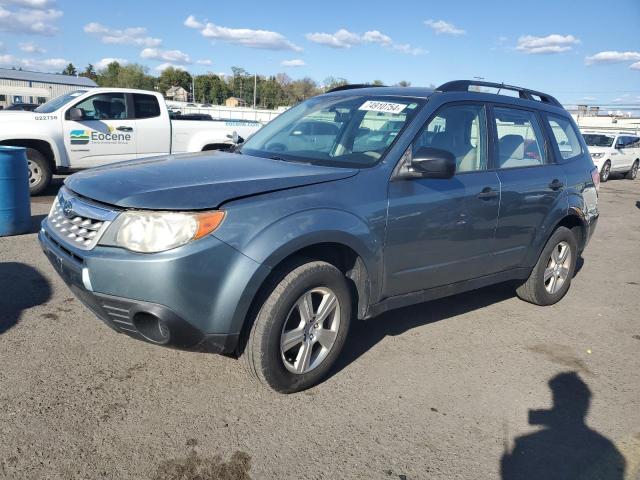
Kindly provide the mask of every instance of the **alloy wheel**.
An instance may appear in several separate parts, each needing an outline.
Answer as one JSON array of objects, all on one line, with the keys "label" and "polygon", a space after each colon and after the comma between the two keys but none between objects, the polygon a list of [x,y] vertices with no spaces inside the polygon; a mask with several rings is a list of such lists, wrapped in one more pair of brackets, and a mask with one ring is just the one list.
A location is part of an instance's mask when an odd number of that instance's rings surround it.
[{"label": "alloy wheel", "polygon": [[544,285],[547,292],[552,295],[558,292],[562,287],[569,276],[572,257],[570,245],[566,241],[562,241],[553,248],[544,272]]},{"label": "alloy wheel", "polygon": [[335,342],[340,326],[340,305],[336,294],[331,290],[325,287],[318,287],[309,290],[299,297],[289,312],[281,333],[280,346],[281,358],[288,371],[297,374],[304,374],[319,366],[328,356]]}]

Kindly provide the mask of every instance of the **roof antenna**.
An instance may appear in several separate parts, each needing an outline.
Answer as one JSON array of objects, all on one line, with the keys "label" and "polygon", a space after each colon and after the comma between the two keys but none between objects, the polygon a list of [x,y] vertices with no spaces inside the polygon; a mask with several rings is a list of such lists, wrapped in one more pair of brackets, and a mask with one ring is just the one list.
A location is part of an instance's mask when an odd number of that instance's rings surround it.
[{"label": "roof antenna", "polygon": [[499,95],[501,90],[504,86],[504,82],[502,82],[496,94],[498,94]]}]

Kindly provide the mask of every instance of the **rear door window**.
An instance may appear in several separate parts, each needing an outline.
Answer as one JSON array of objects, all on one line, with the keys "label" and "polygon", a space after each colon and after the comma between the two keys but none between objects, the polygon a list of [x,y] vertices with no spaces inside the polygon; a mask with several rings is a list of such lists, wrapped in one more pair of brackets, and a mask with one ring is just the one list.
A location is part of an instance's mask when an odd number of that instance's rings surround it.
[{"label": "rear door window", "polygon": [[531,111],[501,107],[493,108],[496,132],[498,156],[497,160],[498,168],[504,169],[509,168],[527,167],[545,164],[544,147],[544,137],[535,113]]},{"label": "rear door window", "polygon": [[580,155],[583,153],[582,146],[577,133],[572,123],[567,119],[559,116],[547,114],[546,117],[559,151],[563,159],[570,159]]},{"label": "rear door window", "polygon": [[135,117],[137,119],[151,118],[160,116],[161,112],[157,98],[153,95],[141,94],[133,94]]}]

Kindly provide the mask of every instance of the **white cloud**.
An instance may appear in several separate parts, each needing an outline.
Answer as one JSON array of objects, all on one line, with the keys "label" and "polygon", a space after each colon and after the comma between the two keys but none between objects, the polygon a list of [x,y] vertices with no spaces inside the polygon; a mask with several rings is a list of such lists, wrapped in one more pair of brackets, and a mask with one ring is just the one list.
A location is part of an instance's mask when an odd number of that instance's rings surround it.
[{"label": "white cloud", "polygon": [[[630,65],[630,68],[636,70],[640,70],[640,61],[639,61]],[[637,98],[640,99],[640,97]]]},{"label": "white cloud", "polygon": [[62,58],[35,59],[23,58],[18,58],[10,54],[0,55],[0,66],[9,67],[21,68],[29,70],[33,70],[49,72],[58,72],[66,67],[70,62],[69,60]]},{"label": "white cloud", "polygon": [[24,43],[20,43],[19,46],[20,50],[26,53],[33,53],[40,54],[45,53],[45,49],[42,48],[32,42],[26,42]]},{"label": "white cloud", "polygon": [[143,27],[133,27],[122,29],[113,29],[96,22],[92,22],[84,26],[85,33],[99,37],[102,42],[106,44],[122,44],[149,47],[156,47],[163,43],[161,39],[152,37],[147,35],[147,29]]},{"label": "white cloud", "polygon": [[189,28],[198,29],[203,29],[205,25],[197,20],[193,15],[189,15],[189,17],[185,20],[184,25]]},{"label": "white cloud", "polygon": [[0,4],[0,31],[15,33],[21,33],[43,35],[48,36],[56,34],[58,30],[56,22],[63,14],[61,10],[51,9],[21,8],[13,9],[5,8]]},{"label": "white cloud", "polygon": [[640,52],[634,51],[618,52],[620,51],[603,51],[591,56],[586,57],[585,60],[586,65],[603,64],[609,64],[640,61]]},{"label": "white cloud", "polygon": [[94,64],[94,66],[97,71],[105,69],[110,64],[114,62],[116,62],[120,64],[121,65],[126,65],[129,63],[127,59],[122,58],[106,57],[108,58],[103,58]]},{"label": "white cloud", "polygon": [[210,66],[213,64],[212,60],[208,59],[200,59],[196,61],[196,64],[201,65]]},{"label": "white cloud", "polygon": [[156,48],[144,48],[140,54],[141,58],[162,61],[177,64],[188,64],[192,63],[191,59],[189,55],[179,50],[164,50]]},{"label": "white cloud", "polygon": [[299,67],[304,66],[307,64],[301,59],[292,59],[290,60],[284,60],[281,62],[281,66],[290,67]]},{"label": "white cloud", "polygon": [[580,43],[580,40],[572,35],[552,34],[544,37],[539,37],[528,35],[522,36],[518,39],[518,43],[515,49],[528,54],[552,54],[559,53],[571,50],[575,44]]},{"label": "white cloud", "polygon": [[210,22],[205,23],[199,22],[192,14],[185,20],[184,25],[190,28],[199,30],[202,36],[209,39],[218,40],[251,48],[278,50],[302,51],[302,48],[294,44],[280,33],[266,30],[257,30],[242,28],[230,28],[216,25]]},{"label": "white cloud", "polygon": [[14,5],[25,8],[40,9],[45,8],[49,6],[53,3],[51,0],[2,0],[2,3],[7,4]]},{"label": "white cloud", "polygon": [[306,38],[311,42],[326,46],[333,48],[346,49],[359,44],[362,43],[362,39],[360,35],[351,32],[345,29],[341,29],[332,34],[316,32],[317,33],[307,33]]},{"label": "white cloud", "polygon": [[363,34],[362,39],[364,42],[375,43],[385,46],[389,46],[393,43],[391,38],[377,30],[371,30],[373,31],[368,31]]},{"label": "white cloud", "polygon": [[457,27],[453,24],[442,20],[435,20],[429,19],[423,23],[428,26],[437,34],[458,35],[462,35],[466,34],[466,31]]},{"label": "white cloud", "polygon": [[393,44],[390,49],[403,53],[416,56],[420,55],[424,55],[428,53],[428,51],[422,48],[418,47],[413,47],[409,44]]},{"label": "white cloud", "polygon": [[332,34],[323,32],[309,33],[305,36],[311,42],[337,49],[349,49],[354,46],[366,43],[373,43],[397,52],[413,55],[427,54],[427,51],[421,48],[413,47],[409,44],[402,44],[394,43],[392,38],[377,30],[370,30],[361,35],[344,29],[341,29]]},{"label": "white cloud", "polygon": [[159,65],[154,68],[156,71],[161,72],[170,67],[180,70],[181,70],[185,69],[180,65],[173,64],[170,62],[166,62]]}]

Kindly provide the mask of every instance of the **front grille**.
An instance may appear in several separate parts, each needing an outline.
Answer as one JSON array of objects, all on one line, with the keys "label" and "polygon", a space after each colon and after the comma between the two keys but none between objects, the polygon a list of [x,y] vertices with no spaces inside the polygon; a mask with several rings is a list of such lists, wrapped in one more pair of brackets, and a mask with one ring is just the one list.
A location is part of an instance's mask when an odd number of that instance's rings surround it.
[{"label": "front grille", "polygon": [[60,191],[54,202],[48,217],[48,224],[57,238],[70,245],[83,250],[90,250],[95,246],[106,229],[113,219],[117,216],[118,212],[95,205],[75,196],[67,189],[63,187]]},{"label": "front grille", "polygon": [[51,226],[58,235],[79,248],[84,249],[89,249],[93,248],[103,231],[106,222],[101,221],[87,217],[77,215],[70,218],[65,217],[57,197],[49,216],[49,222]]}]

